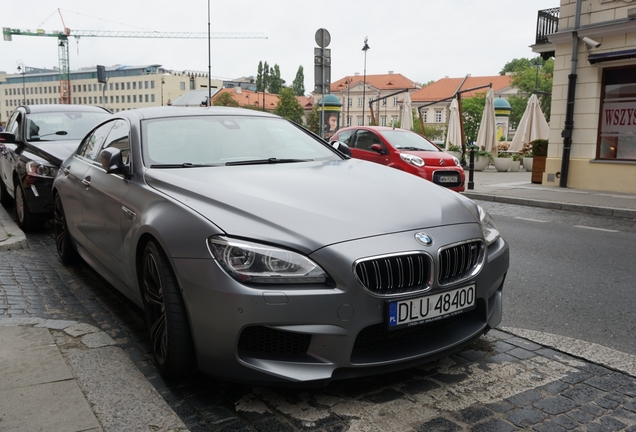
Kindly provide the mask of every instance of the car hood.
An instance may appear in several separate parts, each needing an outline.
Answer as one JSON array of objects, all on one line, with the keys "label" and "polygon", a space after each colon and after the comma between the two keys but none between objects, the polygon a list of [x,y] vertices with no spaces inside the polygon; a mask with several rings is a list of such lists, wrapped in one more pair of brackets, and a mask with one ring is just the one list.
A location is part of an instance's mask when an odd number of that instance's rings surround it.
[{"label": "car hood", "polygon": [[54,141],[32,142],[27,143],[24,151],[24,155],[32,159],[29,154],[39,157],[58,167],[61,165],[62,161],[66,160],[77,148],[80,142],[77,140],[66,140],[62,141]]},{"label": "car hood", "polygon": [[[423,159],[427,166],[444,166],[460,168],[455,165],[453,156],[443,151],[442,152],[432,151],[423,151],[401,150],[397,150],[401,153],[406,153],[414,155],[419,157]],[[444,165],[441,164],[442,159],[444,161]]]},{"label": "car hood", "polygon": [[444,225],[476,222],[475,216],[462,201],[466,199],[453,192],[401,171],[356,159],[338,161],[200,168],[152,169],[146,170],[146,181],[148,185],[179,201],[210,220],[228,235],[282,245],[307,253],[331,244],[367,237]]}]

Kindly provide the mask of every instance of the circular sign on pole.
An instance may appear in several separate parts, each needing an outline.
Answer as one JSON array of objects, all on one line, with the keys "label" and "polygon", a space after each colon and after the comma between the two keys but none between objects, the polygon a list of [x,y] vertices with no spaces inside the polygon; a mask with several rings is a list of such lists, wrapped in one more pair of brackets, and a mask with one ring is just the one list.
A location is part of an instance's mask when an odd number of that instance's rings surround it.
[{"label": "circular sign on pole", "polygon": [[317,44],[320,48],[324,48],[328,46],[329,46],[331,39],[330,34],[326,29],[322,28],[321,28],[316,31],[315,36],[315,40]]}]

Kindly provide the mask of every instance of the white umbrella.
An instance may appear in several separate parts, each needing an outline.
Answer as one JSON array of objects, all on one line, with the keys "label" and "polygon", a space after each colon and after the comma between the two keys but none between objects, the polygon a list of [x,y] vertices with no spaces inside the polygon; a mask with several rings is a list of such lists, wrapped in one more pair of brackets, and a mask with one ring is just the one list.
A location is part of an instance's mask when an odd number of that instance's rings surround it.
[{"label": "white umbrella", "polygon": [[403,107],[401,124],[401,128],[407,130],[411,130],[413,127],[413,122],[412,105],[409,93],[407,91],[403,101]]},{"label": "white umbrella", "polygon": [[480,124],[476,143],[477,147],[491,153],[497,151],[497,139],[494,104],[494,93],[491,87],[489,89],[486,96],[485,104]]},{"label": "white umbrella", "polygon": [[461,120],[460,119],[459,108],[457,99],[453,99],[450,106],[450,112],[446,142],[445,148],[447,149],[452,146],[462,147]]},{"label": "white umbrella", "polygon": [[508,151],[513,152],[520,152],[524,145],[529,143],[538,139],[543,139],[547,140],[549,137],[550,128],[541,110],[538,97],[534,93],[528,100],[526,109],[521,119]]}]

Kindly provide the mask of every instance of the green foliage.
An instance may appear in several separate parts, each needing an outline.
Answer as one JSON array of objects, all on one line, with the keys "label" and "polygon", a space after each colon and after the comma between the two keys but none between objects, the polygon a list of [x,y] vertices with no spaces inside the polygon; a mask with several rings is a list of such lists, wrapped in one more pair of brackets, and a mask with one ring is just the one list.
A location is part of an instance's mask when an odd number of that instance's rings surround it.
[{"label": "green foliage", "polygon": [[477,140],[477,136],[485,104],[485,93],[480,93],[475,96],[470,98],[462,99],[461,103],[461,107],[463,119],[464,131],[466,137],[467,143],[475,142]]},{"label": "green foliage", "polygon": [[302,64],[298,69],[295,79],[293,80],[292,87],[294,91],[296,96],[302,96],[305,94],[304,77],[304,70]]},{"label": "green foliage", "polygon": [[446,151],[450,151],[462,153],[462,148],[459,146],[453,145],[449,145],[447,149],[446,147]]},{"label": "green foliage", "polygon": [[537,139],[531,143],[532,145],[532,151],[533,155],[538,156],[547,156],[548,140],[542,139]]},{"label": "green foliage", "polygon": [[231,94],[227,92],[224,92],[213,98],[213,106],[218,106],[239,107],[239,103],[233,98]]},{"label": "green foliage", "polygon": [[269,93],[274,94],[280,94],[285,82],[281,77],[280,69],[278,64],[275,64],[273,68],[270,70],[269,83],[268,87]]},{"label": "green foliage", "polygon": [[497,156],[499,158],[512,158],[513,156],[513,154],[509,152],[499,152]]},{"label": "green foliage", "polygon": [[303,107],[300,105],[293,89],[289,87],[282,89],[278,102],[273,113],[279,115],[302,125],[302,118],[304,111]]},{"label": "green foliage", "polygon": [[[537,92],[542,111],[549,122],[550,116],[551,95],[554,67],[554,59],[543,60],[540,56],[534,59],[515,59],[507,64],[502,71],[512,72],[512,86],[519,88],[519,95],[508,99],[513,109],[511,115],[510,122],[517,125],[525,110],[528,99],[533,92]],[[513,105],[514,97],[516,103]]]},{"label": "green foliage", "polygon": [[305,127],[312,132],[319,135],[320,133],[319,125],[320,123],[320,116],[319,107],[316,103],[312,109],[310,113],[306,116],[306,123]]},{"label": "green foliage", "polygon": [[525,58],[519,59],[514,59],[504,65],[503,69],[499,73],[499,75],[504,75],[510,72],[514,73],[520,70],[523,70],[532,67],[532,60]]}]

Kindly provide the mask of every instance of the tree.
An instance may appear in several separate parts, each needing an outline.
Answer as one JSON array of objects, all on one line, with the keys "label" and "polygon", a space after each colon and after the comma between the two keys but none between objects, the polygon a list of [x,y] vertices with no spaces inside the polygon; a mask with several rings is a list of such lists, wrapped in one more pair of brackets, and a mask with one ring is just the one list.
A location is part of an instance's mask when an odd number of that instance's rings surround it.
[{"label": "tree", "polygon": [[302,64],[298,69],[295,79],[293,80],[292,87],[294,90],[296,96],[302,96],[305,94],[304,79],[304,70]]},{"label": "tree", "polygon": [[213,100],[213,106],[218,106],[239,107],[239,103],[235,100],[229,92],[223,92],[216,96]]},{"label": "tree", "polygon": [[281,90],[280,96],[277,104],[273,112],[276,114],[286,118],[299,124],[302,124],[302,118],[304,111],[303,107],[299,103],[294,91],[293,88],[287,87]]},{"label": "tree", "polygon": [[318,104],[315,104],[312,109],[310,113],[306,116],[306,123],[305,127],[312,132],[319,135],[320,131],[319,124],[320,126],[320,113]]},{"label": "tree", "polygon": [[269,89],[270,81],[270,69],[268,63],[260,61],[258,67],[257,71],[256,86],[256,91],[261,92],[265,91]]},{"label": "tree", "polygon": [[275,64],[273,68],[270,71],[270,76],[269,85],[268,89],[271,94],[280,94],[285,82],[281,77],[280,69],[278,64]]},{"label": "tree", "polygon": [[532,66],[532,60],[525,58],[519,59],[514,59],[504,65],[503,69],[499,73],[499,75],[504,75],[507,73],[514,73],[520,70],[526,69]]},{"label": "tree", "polygon": [[480,93],[475,96],[470,98],[461,99],[461,107],[463,119],[464,131],[466,138],[466,143],[469,144],[476,141],[480,123],[483,115],[486,93]]}]

